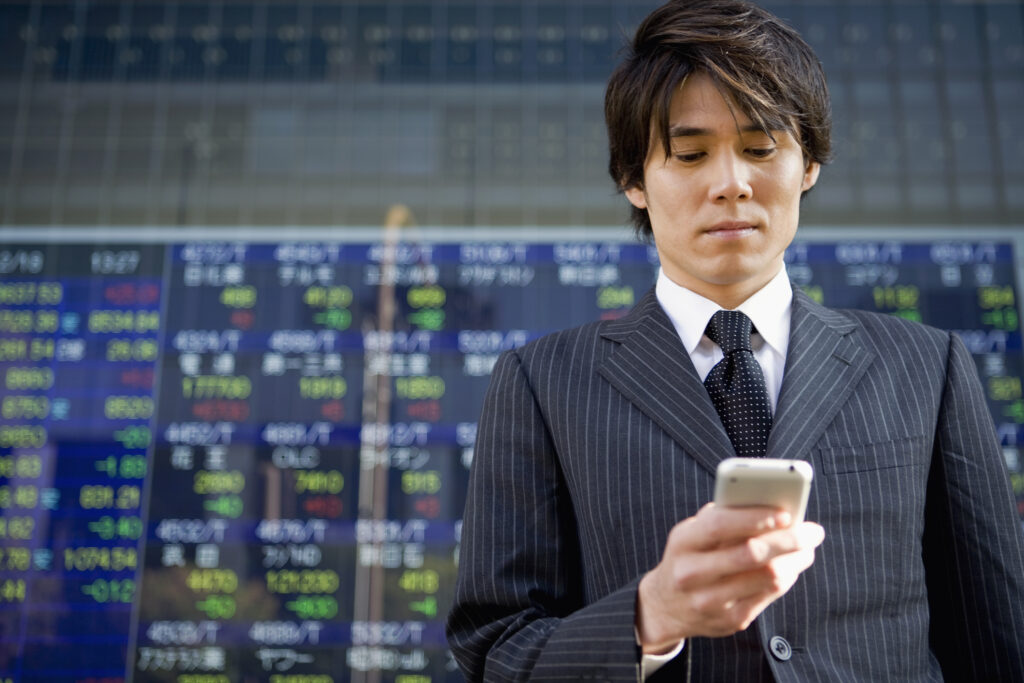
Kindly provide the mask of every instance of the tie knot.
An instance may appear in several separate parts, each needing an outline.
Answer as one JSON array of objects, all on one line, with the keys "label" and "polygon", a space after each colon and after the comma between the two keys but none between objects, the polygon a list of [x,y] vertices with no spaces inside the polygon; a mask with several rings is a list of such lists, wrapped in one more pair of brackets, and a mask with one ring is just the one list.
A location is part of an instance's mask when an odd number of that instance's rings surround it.
[{"label": "tie knot", "polygon": [[718,310],[712,317],[706,329],[707,336],[721,348],[725,355],[738,350],[751,351],[750,337],[753,330],[752,322],[744,313],[737,311]]}]

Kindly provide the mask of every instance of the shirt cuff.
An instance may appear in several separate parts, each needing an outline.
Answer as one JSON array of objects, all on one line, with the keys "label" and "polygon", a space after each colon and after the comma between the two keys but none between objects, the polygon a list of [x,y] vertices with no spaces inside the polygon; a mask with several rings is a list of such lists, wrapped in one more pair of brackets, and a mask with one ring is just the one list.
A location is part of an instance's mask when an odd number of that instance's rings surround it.
[{"label": "shirt cuff", "polygon": [[645,681],[664,665],[679,655],[685,646],[685,640],[682,640],[671,652],[661,655],[652,655],[648,654],[642,655],[641,662],[641,681]]},{"label": "shirt cuff", "polygon": [[[667,653],[659,655],[649,654],[642,654],[640,666],[640,680],[645,681],[664,665],[679,655],[685,646],[685,639],[682,639],[674,649]],[[640,642],[639,634],[634,627],[634,633],[638,647]]]}]

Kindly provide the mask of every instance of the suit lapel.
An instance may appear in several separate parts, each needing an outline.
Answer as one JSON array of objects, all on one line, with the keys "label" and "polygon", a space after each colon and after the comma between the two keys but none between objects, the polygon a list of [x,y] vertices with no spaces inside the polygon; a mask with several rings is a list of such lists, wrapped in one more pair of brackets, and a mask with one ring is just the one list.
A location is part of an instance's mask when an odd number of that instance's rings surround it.
[{"label": "suit lapel", "polygon": [[[721,460],[735,454],[719,418],[670,320],[662,309],[652,288],[629,315],[602,328],[601,337],[619,344],[598,367],[599,374],[658,425],[711,473]],[[768,457],[806,458],[806,449],[813,445],[855,389],[857,383],[873,361],[874,354],[860,345],[851,334],[858,326],[852,319],[815,303],[798,288],[794,287],[792,322],[784,379],[768,444]]]},{"label": "suit lapel", "polygon": [[840,313],[816,304],[798,288],[794,287],[792,325],[783,382],[767,450],[768,457],[797,458],[806,457],[806,449],[813,445],[844,403],[850,398],[858,381],[873,361],[874,354],[860,345],[851,333],[858,327],[854,321]]},{"label": "suit lapel", "polygon": [[710,472],[714,472],[719,461],[735,454],[732,446],[710,399],[672,324],[658,302],[653,287],[629,315],[606,325],[601,332],[601,337],[618,343],[617,348],[605,358],[598,368],[599,374],[657,424]]}]

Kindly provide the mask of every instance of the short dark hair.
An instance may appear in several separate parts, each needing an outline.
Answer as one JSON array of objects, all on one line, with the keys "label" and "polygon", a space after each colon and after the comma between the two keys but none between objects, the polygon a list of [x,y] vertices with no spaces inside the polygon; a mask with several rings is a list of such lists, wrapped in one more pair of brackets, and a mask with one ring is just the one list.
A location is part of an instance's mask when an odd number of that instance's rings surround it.
[{"label": "short dark hair", "polygon": [[[706,74],[753,122],[767,132],[783,130],[791,133],[801,146],[806,162],[827,163],[831,157],[831,108],[823,67],[810,46],[791,28],[769,12],[743,0],[671,0],[648,15],[640,25],[626,55],[610,77],[605,96],[605,114],[610,150],[609,171],[620,191],[643,186],[644,167],[652,139],[652,123],[659,132],[666,156],[670,156],[669,113],[673,94],[686,77],[697,70]],[[648,241],[653,234],[647,209],[632,208],[632,220],[638,237]]]}]

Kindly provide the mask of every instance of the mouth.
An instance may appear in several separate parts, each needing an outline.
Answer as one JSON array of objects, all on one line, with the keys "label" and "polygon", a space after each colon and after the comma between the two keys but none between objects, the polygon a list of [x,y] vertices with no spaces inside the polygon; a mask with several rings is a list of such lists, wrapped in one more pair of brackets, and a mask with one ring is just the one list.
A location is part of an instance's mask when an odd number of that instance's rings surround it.
[{"label": "mouth", "polygon": [[757,226],[748,222],[740,221],[724,221],[710,227],[705,230],[706,234],[717,237],[729,238],[730,237],[740,237],[752,233],[757,230]]}]

